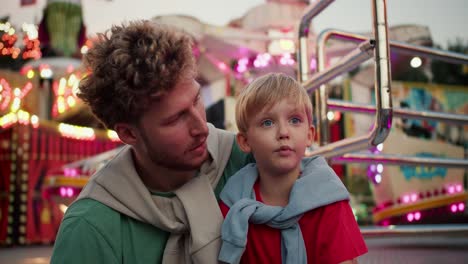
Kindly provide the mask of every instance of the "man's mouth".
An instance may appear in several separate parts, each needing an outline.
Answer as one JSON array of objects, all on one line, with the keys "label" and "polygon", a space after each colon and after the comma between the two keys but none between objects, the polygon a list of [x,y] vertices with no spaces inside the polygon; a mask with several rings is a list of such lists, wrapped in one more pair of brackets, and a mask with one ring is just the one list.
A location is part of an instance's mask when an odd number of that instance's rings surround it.
[{"label": "man's mouth", "polygon": [[197,143],[196,145],[189,149],[189,151],[194,151],[200,149],[198,148],[202,148],[205,147],[206,139],[205,137],[201,142]]}]

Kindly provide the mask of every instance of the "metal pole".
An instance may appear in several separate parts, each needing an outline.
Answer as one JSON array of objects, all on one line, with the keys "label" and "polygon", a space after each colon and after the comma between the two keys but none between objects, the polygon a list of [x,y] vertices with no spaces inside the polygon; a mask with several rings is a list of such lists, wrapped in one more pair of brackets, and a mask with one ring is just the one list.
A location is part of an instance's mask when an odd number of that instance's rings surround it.
[{"label": "metal pole", "polygon": [[[468,115],[463,115],[430,111],[419,111],[401,108],[393,108],[393,113],[395,117],[423,120],[432,120],[440,122],[449,123],[457,125],[468,125]],[[375,114],[375,106],[373,105],[359,104],[338,100],[329,99],[327,103],[330,109],[348,112],[362,113],[371,115]]]},{"label": "metal pole", "polygon": [[468,168],[468,160],[461,159],[441,158],[417,157],[411,156],[407,156],[391,154],[372,154],[354,153],[346,154],[340,157],[333,157],[332,160],[333,163],[375,163],[377,162],[386,165],[401,165],[424,166],[448,167],[459,168]]},{"label": "metal pole", "polygon": [[[310,24],[313,18],[316,16],[335,0],[323,0],[314,3],[305,11],[299,25],[298,42],[299,47],[298,48],[297,59],[299,68],[298,71],[298,79],[300,83],[307,81],[310,71],[309,66],[307,44],[308,46],[308,37],[310,29]],[[326,113],[324,116],[319,114],[319,111],[326,111],[326,99],[321,101],[319,92],[326,93],[326,87],[317,92],[315,96],[316,100],[314,106],[316,110],[315,112],[318,117],[317,122],[318,143],[321,145],[325,142],[328,142],[328,133],[324,133],[323,129],[324,125],[320,125],[325,123],[327,128],[328,126],[326,118]],[[325,68],[319,66],[318,70]],[[319,64],[321,62],[316,62]]]},{"label": "metal pole", "polygon": [[[397,41],[389,41],[390,50],[399,53],[431,58],[455,64],[468,64],[468,55],[452,52],[426,47],[416,45]],[[328,40],[333,38],[353,42],[359,43],[365,41],[369,39],[368,37],[357,34],[335,29],[328,29],[321,32],[317,38],[317,45],[324,45]]]},{"label": "metal pole", "polygon": [[370,40],[362,43],[355,49],[345,56],[338,62],[331,67],[325,70],[313,75],[309,80],[303,83],[303,87],[306,89],[309,94],[317,90],[321,85],[326,83],[334,79],[335,77],[354,69],[362,63],[374,56],[373,50],[375,46],[374,45],[374,41]]},{"label": "metal pole", "polygon": [[323,0],[311,4],[309,8],[305,11],[303,16],[300,22],[299,27],[298,38],[299,36],[297,59],[299,68],[298,75],[298,79],[300,83],[301,83],[307,79],[309,72],[308,58],[307,47],[307,41],[310,29],[310,24],[312,19],[325,9],[325,8],[335,0]]},{"label": "metal pole", "polygon": [[[341,140],[321,147],[311,152],[310,155],[321,155],[325,157],[332,157],[341,155],[345,153],[364,148],[370,145],[376,146],[384,141],[388,135],[392,124],[392,103],[391,96],[389,51],[386,12],[386,0],[372,0],[373,20],[375,43],[376,47],[375,56],[375,87],[376,109],[376,116],[374,126],[371,132],[367,135],[359,137]],[[322,102],[326,103],[327,101]]]},{"label": "metal pole", "polygon": [[468,225],[464,224],[451,224],[443,225],[437,224],[439,225],[421,225],[401,226],[379,227],[362,227],[360,228],[362,235],[366,238],[398,237],[402,237],[407,236],[412,237],[424,235],[429,236],[434,236],[438,235],[440,236],[457,237],[461,236],[464,237],[468,235]]},{"label": "metal pole", "polygon": [[328,118],[327,119],[328,107],[327,103],[328,96],[326,83],[330,81],[340,74],[350,71],[365,61],[372,57],[373,57],[374,41],[371,40],[361,43],[358,48],[352,51],[341,59],[341,60],[330,68],[325,70],[324,53],[324,49],[317,49],[317,60],[318,70],[317,74],[313,75],[311,79],[303,83],[304,88],[310,93],[315,92],[315,111],[317,118],[316,130],[319,136],[318,137],[317,143],[321,146],[325,145],[329,143]]}]

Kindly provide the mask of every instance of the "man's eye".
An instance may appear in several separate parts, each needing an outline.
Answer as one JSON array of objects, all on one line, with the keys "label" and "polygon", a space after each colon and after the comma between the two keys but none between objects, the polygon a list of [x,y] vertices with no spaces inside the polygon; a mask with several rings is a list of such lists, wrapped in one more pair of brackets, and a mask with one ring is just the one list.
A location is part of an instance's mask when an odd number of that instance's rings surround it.
[{"label": "man's eye", "polygon": [[294,117],[290,119],[290,123],[293,124],[300,124],[302,121],[300,118]]},{"label": "man's eye", "polygon": [[266,120],[262,121],[262,126],[267,127],[269,127],[273,125],[273,121],[271,120]]}]

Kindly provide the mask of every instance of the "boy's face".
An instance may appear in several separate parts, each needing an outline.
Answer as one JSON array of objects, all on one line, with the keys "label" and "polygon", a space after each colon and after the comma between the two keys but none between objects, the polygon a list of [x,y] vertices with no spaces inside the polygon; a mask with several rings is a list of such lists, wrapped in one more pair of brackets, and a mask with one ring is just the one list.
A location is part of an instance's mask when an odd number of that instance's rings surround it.
[{"label": "boy's face", "polygon": [[287,173],[298,168],[301,160],[304,156],[306,148],[312,144],[314,133],[314,127],[310,125],[304,107],[298,105],[292,100],[284,99],[273,105],[270,109],[266,108],[259,112],[250,119],[246,133],[239,133],[237,137],[241,149],[246,152],[252,152],[260,169],[274,175]]}]

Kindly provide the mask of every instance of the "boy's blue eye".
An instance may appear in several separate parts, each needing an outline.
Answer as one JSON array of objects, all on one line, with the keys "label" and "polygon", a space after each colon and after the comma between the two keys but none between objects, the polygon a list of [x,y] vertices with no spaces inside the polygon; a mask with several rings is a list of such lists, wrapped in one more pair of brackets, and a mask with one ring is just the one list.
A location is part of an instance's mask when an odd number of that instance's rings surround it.
[{"label": "boy's blue eye", "polygon": [[290,119],[290,123],[293,124],[297,124],[301,123],[302,120],[300,118],[294,117]]},{"label": "boy's blue eye", "polygon": [[266,120],[262,121],[262,126],[267,127],[269,127],[273,125],[273,124],[272,120]]}]

